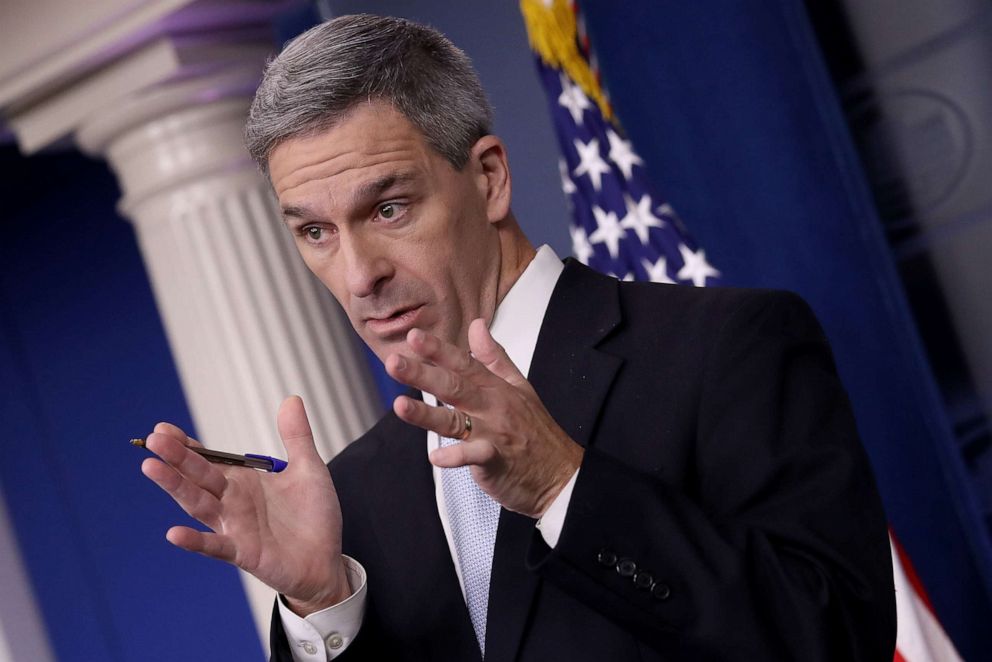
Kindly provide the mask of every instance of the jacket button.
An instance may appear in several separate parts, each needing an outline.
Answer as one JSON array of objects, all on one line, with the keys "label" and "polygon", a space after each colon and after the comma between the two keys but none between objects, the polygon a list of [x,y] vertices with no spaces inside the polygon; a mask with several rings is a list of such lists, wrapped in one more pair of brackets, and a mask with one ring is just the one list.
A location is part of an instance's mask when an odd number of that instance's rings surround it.
[{"label": "jacket button", "polygon": [[597,554],[597,562],[604,566],[613,566],[617,560],[617,554],[608,548],[604,548]]},{"label": "jacket button", "polygon": [[651,574],[642,570],[636,573],[633,578],[633,582],[636,588],[642,590],[650,590],[654,584],[654,579]]},{"label": "jacket button", "polygon": [[671,595],[670,587],[666,584],[658,582],[651,588],[651,594],[657,599],[663,601],[667,599]]},{"label": "jacket button", "polygon": [[616,565],[616,571],[621,577],[628,578],[632,577],[637,572],[637,566],[635,562],[630,559],[625,558],[619,560]]}]

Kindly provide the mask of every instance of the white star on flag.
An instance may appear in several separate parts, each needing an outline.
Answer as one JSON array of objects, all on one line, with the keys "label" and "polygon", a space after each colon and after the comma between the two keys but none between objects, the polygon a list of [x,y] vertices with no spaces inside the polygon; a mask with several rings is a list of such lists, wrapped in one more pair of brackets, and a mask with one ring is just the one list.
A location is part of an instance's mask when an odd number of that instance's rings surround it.
[{"label": "white star on flag", "polygon": [[608,127],[606,132],[610,145],[609,158],[616,163],[624,175],[625,179],[629,180],[632,176],[633,169],[633,165],[643,165],[643,161],[633,150],[630,142],[622,139],[616,132]]},{"label": "white star on flag", "polygon": [[591,104],[588,98],[579,86],[573,83],[563,74],[561,76],[562,92],[558,98],[558,103],[567,109],[571,115],[574,122],[580,126],[582,123],[583,111],[590,108]]},{"label": "white star on flag", "polygon": [[566,195],[570,195],[575,192],[577,188],[569,175],[567,163],[564,158],[559,158],[559,174],[560,172],[562,190]]},{"label": "white star on flag", "polygon": [[642,263],[650,281],[660,283],[669,283],[674,284],[674,281],[667,275],[666,260],[662,255],[653,265],[648,259],[642,259]]},{"label": "white star on flag", "polygon": [[593,249],[588,239],[586,232],[583,228],[570,225],[569,230],[571,236],[573,253],[578,260],[584,264],[588,264],[589,259],[593,253]]},{"label": "white star on flag", "polygon": [[589,236],[589,240],[593,243],[605,243],[612,257],[616,258],[618,254],[619,244],[620,240],[624,237],[625,231],[620,225],[616,214],[612,211],[606,212],[598,206],[593,206],[592,210],[598,226],[596,230]]},{"label": "white star on flag", "polygon": [[682,280],[691,280],[695,286],[700,287],[705,286],[706,278],[710,276],[719,276],[720,272],[711,266],[706,260],[704,251],[701,249],[695,253],[684,244],[680,244],[679,249],[685,265],[677,272],[677,277]]},{"label": "white star on flag", "polygon": [[652,202],[650,196],[645,193],[636,205],[630,197],[625,194],[624,199],[627,212],[621,222],[621,226],[626,229],[632,229],[637,235],[642,244],[649,245],[649,227],[661,228],[664,226],[664,221],[653,214],[652,209]]},{"label": "white star on flag", "polygon": [[592,138],[589,143],[584,143],[577,139],[574,140],[574,145],[579,155],[580,163],[573,172],[574,177],[579,177],[584,174],[588,174],[596,192],[600,191],[602,184],[602,175],[610,172],[610,167],[602,158],[599,151],[598,139]]}]

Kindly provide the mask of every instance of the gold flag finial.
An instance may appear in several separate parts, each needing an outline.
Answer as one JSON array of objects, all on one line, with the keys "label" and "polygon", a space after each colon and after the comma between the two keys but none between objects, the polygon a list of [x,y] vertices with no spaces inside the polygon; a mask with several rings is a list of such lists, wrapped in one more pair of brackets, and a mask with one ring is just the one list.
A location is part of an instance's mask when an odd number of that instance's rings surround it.
[{"label": "gold flag finial", "polygon": [[589,97],[596,102],[605,119],[613,121],[612,109],[600,84],[586,59],[580,51],[578,45],[576,16],[569,0],[520,0],[520,8],[523,15],[531,47],[547,66],[562,70]]}]

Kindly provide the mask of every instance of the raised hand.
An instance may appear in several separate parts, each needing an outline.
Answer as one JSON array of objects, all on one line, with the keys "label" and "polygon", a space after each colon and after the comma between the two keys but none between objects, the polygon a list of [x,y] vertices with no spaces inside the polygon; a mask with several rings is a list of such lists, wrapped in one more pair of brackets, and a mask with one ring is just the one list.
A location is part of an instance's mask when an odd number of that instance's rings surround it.
[{"label": "raised hand", "polygon": [[199,444],[174,425],[160,422],[146,440],[146,447],[161,459],[149,458],[141,465],[144,474],[169,494],[190,515],[211,529],[209,533],[182,526],[174,526],[166,533],[167,540],[181,548],[232,563],[286,596],[290,607],[302,616],[344,600],[350,593],[341,555],[341,512],[329,471],[317,453],[302,400],[295,396],[283,401],[278,414],[278,430],[288,456],[288,467],[281,473],[264,473],[249,469],[211,463],[186,447]]},{"label": "raised hand", "polygon": [[422,330],[412,329],[406,339],[414,356],[390,355],[385,363],[388,373],[396,380],[432,394],[455,409],[435,407],[401,395],[394,402],[394,411],[402,420],[445,436],[459,438],[466,432],[465,415],[471,418],[471,430],[463,442],[433,451],[429,460],[438,467],[470,466],[474,478],[480,487],[507,509],[537,518],[543,514],[580,465],[584,451],[552,418],[531,386],[492,337],[483,319],[475,319],[470,326],[468,337],[471,354]]}]

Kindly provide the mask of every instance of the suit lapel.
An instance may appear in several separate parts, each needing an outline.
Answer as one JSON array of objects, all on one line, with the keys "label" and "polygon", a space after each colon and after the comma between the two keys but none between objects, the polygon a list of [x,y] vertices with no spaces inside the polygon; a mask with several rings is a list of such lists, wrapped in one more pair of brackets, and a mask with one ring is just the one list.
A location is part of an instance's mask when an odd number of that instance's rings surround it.
[{"label": "suit lapel", "polygon": [[430,596],[429,600],[412,605],[406,617],[422,626],[422,631],[435,630],[437,634],[432,639],[438,645],[431,656],[437,659],[469,660],[470,651],[479,651],[474,632],[461,591],[437,509],[432,471],[427,459],[425,431],[395,420],[395,424],[385,432],[389,440],[382,445],[376,465],[377,475],[369,481],[369,497],[373,503],[372,512],[376,513],[372,523],[374,534],[389,560],[394,579],[407,596]]},{"label": "suit lapel", "polygon": [[617,281],[597,273],[570,258],[553,295],[540,332],[531,369],[528,378],[552,416],[572,439],[584,446],[590,442],[603,403],[623,360],[599,350],[596,346],[621,324],[621,316]]},{"label": "suit lapel", "polygon": [[[584,446],[589,445],[602,405],[623,360],[597,350],[595,346],[620,324],[620,309],[616,281],[600,275],[572,260],[568,260],[554,291],[542,325],[528,378],[552,416],[572,439]],[[515,659],[531,615],[539,583],[537,575],[525,569],[525,557],[535,531],[533,519],[502,509],[494,553],[487,622],[485,662],[509,662]]]}]

